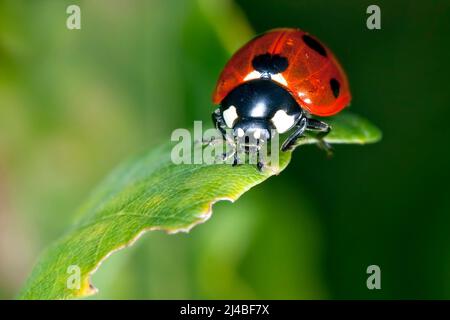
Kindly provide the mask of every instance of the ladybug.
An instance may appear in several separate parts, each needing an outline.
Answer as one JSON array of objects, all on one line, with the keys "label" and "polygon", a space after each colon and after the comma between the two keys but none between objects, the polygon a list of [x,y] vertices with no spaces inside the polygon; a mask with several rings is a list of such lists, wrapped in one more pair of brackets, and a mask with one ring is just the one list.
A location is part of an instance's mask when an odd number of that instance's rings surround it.
[{"label": "ladybug", "polygon": [[[310,117],[312,115],[324,117],[336,114],[348,105],[351,99],[348,81],[346,75],[333,53],[313,36],[299,29],[287,28],[273,29],[255,37],[236,52],[225,66],[219,78],[212,97],[214,104],[219,106],[212,114],[214,124],[226,141],[236,142],[243,137],[253,137],[260,143],[268,143],[273,135],[273,131],[279,134],[292,131],[281,147],[282,151],[293,150],[297,140],[303,136],[305,132],[311,130],[319,133],[322,138],[331,130],[329,124]],[[235,152],[234,165],[239,163]],[[258,169],[262,168],[264,164],[258,161]]]}]

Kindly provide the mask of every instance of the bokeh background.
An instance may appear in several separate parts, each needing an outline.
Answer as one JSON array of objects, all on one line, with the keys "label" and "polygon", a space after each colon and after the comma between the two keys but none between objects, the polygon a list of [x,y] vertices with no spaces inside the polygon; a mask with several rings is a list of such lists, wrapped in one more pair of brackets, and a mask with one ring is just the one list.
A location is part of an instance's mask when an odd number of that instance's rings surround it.
[{"label": "bokeh background", "polygon": [[[450,1],[375,1],[381,7],[382,29],[373,31],[366,29],[366,9],[373,1],[220,0],[42,1],[0,0],[0,298],[14,298],[42,249],[58,238],[73,220],[74,213],[97,183],[123,159],[168,140],[173,129],[192,126],[194,119],[209,121],[212,108],[210,97],[220,70],[233,51],[256,33],[275,27],[299,27],[316,35],[334,51],[347,71],[353,94],[352,111],[368,118],[383,130],[384,138],[379,144],[365,146],[337,146],[334,158],[328,159],[315,146],[298,149],[286,171],[253,189],[234,204],[217,203],[211,219],[188,234],[167,235],[162,233],[147,234],[133,247],[113,255],[94,276],[93,282],[101,291],[95,298],[142,298],[146,299],[183,298],[344,299],[450,298],[450,208],[448,123],[450,116],[449,59]],[[81,5],[82,30],[66,29],[66,9],[69,4]],[[373,263],[381,267],[381,290],[368,291],[366,268]]]}]

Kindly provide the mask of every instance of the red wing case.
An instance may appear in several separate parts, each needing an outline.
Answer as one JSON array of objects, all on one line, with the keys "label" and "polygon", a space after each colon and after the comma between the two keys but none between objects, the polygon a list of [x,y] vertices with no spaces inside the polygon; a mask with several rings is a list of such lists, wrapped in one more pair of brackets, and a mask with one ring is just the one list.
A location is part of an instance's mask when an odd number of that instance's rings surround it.
[{"label": "red wing case", "polygon": [[276,81],[290,92],[300,106],[314,115],[321,116],[330,116],[336,114],[349,104],[351,97],[347,78],[341,66],[331,51],[312,36],[298,29],[275,29],[254,38],[235,53],[226,65],[220,76],[213,95],[213,102],[218,105],[229,92],[242,83],[254,78],[255,71],[252,62],[255,57],[266,54],[277,55],[287,58],[288,66],[284,71],[276,75],[272,75],[272,80]]}]

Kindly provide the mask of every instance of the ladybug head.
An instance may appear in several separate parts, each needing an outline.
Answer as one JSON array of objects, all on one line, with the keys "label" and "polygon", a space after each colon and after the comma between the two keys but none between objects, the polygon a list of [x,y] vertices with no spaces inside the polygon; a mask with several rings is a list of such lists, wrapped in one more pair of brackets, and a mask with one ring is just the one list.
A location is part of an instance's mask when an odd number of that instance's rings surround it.
[{"label": "ladybug head", "polygon": [[271,137],[271,131],[273,128],[271,127],[269,122],[263,119],[242,119],[237,121],[233,128],[233,136],[243,139],[247,144],[249,140],[269,141]]},{"label": "ladybug head", "polygon": [[288,91],[273,81],[265,79],[258,79],[245,82],[234,89],[225,97],[221,104],[220,109],[223,119],[227,127],[233,130],[234,136],[239,138],[248,137],[263,141],[269,141],[272,136],[271,131],[274,130],[279,133],[283,133],[290,129],[301,115],[302,110]]}]

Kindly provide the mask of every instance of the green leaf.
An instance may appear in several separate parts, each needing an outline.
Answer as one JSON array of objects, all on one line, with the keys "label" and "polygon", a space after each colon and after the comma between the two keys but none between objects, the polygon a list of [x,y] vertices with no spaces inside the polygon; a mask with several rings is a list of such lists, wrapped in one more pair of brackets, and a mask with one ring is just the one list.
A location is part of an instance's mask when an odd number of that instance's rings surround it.
[{"label": "green leaf", "polygon": [[[234,201],[251,188],[283,170],[288,164],[291,158],[291,153],[281,153],[279,167],[259,172],[254,165],[243,165],[235,167],[228,165],[174,165],[170,159],[171,145],[166,145],[152,150],[148,153],[127,162],[114,171],[98,188],[80,211],[78,222],[58,241],[49,248],[41,257],[21,293],[20,299],[63,299],[78,298],[94,294],[97,290],[90,284],[90,277],[99,267],[104,260],[116,251],[131,245],[146,231],[161,230],[171,233],[188,231],[199,223],[203,223],[210,217],[214,203],[221,200]],[[329,119],[334,129],[325,139],[328,143],[366,143],[378,141],[381,136],[380,131],[364,119],[350,114],[346,114]],[[315,138],[309,137],[301,143],[313,143]],[[76,287],[78,269],[80,277],[79,288]]]}]

